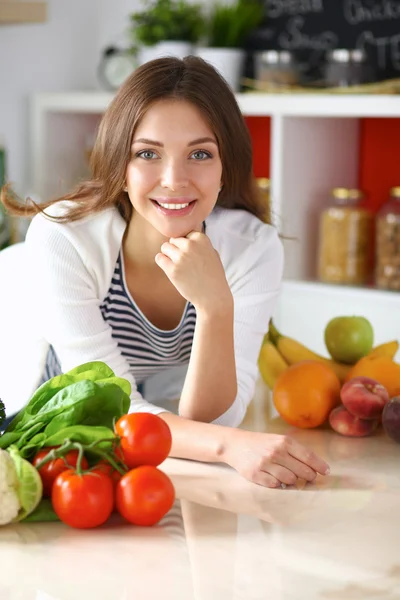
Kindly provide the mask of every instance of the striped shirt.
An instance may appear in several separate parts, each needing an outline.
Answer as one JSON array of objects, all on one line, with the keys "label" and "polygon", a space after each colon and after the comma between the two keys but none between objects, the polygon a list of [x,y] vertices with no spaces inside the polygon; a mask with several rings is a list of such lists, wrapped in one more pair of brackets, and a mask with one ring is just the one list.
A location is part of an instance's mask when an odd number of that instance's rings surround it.
[{"label": "striped shirt", "polygon": [[[188,364],[190,356],[196,320],[196,313],[193,305],[187,301],[180,323],[172,330],[162,330],[153,325],[142,312],[133,299],[127,287],[123,264],[123,254],[120,250],[109,289],[100,307],[104,321],[112,328],[112,336],[117,342],[123,356],[127,359],[132,374],[137,384],[144,382],[148,377],[171,367]],[[50,345],[41,383],[53,377],[62,373],[60,362],[54,349]]]}]

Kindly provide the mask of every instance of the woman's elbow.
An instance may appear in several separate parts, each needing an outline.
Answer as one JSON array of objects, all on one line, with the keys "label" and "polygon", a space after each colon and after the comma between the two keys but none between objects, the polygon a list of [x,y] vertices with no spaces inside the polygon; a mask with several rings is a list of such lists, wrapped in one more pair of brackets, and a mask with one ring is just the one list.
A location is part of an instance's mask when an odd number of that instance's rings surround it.
[{"label": "woman's elbow", "polygon": [[195,408],[189,408],[183,407],[179,409],[179,416],[185,419],[194,421],[198,422],[211,423],[215,417],[208,411]]},{"label": "woman's elbow", "polygon": [[207,423],[212,423],[219,419],[223,417],[223,415],[231,411],[233,407],[237,402],[237,398],[232,395],[231,401],[228,401],[225,408],[222,413],[218,410],[216,406],[206,406],[202,405],[198,406],[187,406],[179,405],[179,416],[188,419],[195,421]]}]

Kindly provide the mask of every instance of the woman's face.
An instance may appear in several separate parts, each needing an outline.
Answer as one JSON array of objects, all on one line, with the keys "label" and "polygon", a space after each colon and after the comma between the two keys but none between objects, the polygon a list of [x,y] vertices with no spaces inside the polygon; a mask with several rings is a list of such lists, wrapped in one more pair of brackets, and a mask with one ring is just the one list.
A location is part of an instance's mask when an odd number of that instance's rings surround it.
[{"label": "woman's face", "polygon": [[221,185],[222,167],[216,137],[199,110],[189,102],[171,99],[156,102],[145,114],[134,135],[131,152],[131,159],[126,170],[126,183],[130,199],[134,209],[133,218],[143,220],[142,226],[146,222],[165,237],[182,237],[194,230],[202,231],[202,223],[215,206]]}]

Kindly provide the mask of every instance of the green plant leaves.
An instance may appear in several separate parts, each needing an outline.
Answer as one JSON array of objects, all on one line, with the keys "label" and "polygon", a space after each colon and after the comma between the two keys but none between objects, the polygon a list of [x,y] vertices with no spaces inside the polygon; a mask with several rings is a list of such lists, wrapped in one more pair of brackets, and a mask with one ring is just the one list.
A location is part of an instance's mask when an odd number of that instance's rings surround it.
[{"label": "green plant leaves", "polygon": [[133,41],[136,45],[150,46],[166,40],[185,41],[195,44],[205,37],[208,47],[218,47],[241,48],[249,33],[261,24],[264,16],[264,9],[262,0],[237,0],[233,5],[220,2],[213,2],[210,14],[206,15],[201,4],[191,4],[184,0],[148,0],[144,2],[146,8],[142,11],[138,11],[130,15],[132,26],[131,32]]},{"label": "green plant leaves", "polygon": [[[112,429],[114,419],[119,417],[126,413],[124,409],[126,405],[125,401],[126,395],[120,387],[114,384],[99,384],[85,380],[69,386],[52,398],[46,407],[50,420],[43,432],[49,437],[65,426],[76,425],[101,425]],[[42,413],[36,417],[42,417]]]},{"label": "green plant leaves", "polygon": [[115,376],[114,372],[104,363],[98,361],[81,365],[65,374],[52,378],[41,386],[34,394],[26,406],[16,416],[0,438],[0,448],[7,448],[13,444],[26,458],[43,446],[60,445],[67,439],[82,443],[91,443],[103,439],[112,439],[114,422],[129,411],[131,387],[129,381]]},{"label": "green plant leaves", "polygon": [[23,519],[24,522],[49,522],[60,521],[59,517],[58,517],[53,508],[52,503],[50,498],[42,498],[41,500],[33,512]]},{"label": "green plant leaves", "polygon": [[95,426],[76,425],[72,426],[69,426],[59,430],[51,436],[46,438],[46,445],[51,446],[58,446],[64,443],[67,438],[72,442],[75,442],[87,445],[98,442],[101,440],[105,440],[104,444],[100,443],[98,447],[108,446],[106,440],[109,439],[111,443],[115,438],[112,429],[104,426]]},{"label": "green plant leaves", "polygon": [[111,377],[114,377],[114,373],[110,367],[104,363],[100,361],[95,361],[93,362],[85,363],[78,366],[67,372],[67,375],[75,378],[79,375],[84,374],[86,379],[92,379],[92,376],[88,376],[90,372],[93,372],[93,377],[95,376],[100,379],[107,379]]},{"label": "green plant leaves", "polygon": [[202,8],[200,4],[189,4],[184,0],[157,0],[152,3],[148,1],[145,3],[147,9],[133,13],[130,18],[132,23],[132,35],[134,42],[143,45],[154,45],[159,42],[167,40],[184,41],[192,43],[196,43],[204,33],[205,29],[205,19],[202,13]]},{"label": "green plant leaves", "polygon": [[234,4],[228,5],[218,2],[213,4],[209,22],[207,46],[212,47],[239,48],[243,46],[247,37],[251,31],[261,24],[264,14],[262,3],[256,0],[239,0]]}]

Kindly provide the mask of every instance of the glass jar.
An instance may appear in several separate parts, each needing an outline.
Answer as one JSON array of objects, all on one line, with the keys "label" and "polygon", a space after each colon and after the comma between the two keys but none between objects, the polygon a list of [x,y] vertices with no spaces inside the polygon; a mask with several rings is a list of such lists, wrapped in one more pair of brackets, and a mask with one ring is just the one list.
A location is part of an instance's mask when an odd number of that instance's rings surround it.
[{"label": "glass jar", "polygon": [[390,198],[383,206],[377,215],[376,224],[376,259],[375,278],[376,286],[381,289],[400,290],[400,187],[395,187],[390,190]]},{"label": "glass jar", "polygon": [[254,53],[254,63],[255,79],[260,82],[267,84],[272,87],[289,86],[295,85],[299,83],[300,75],[299,66],[293,53],[285,50],[268,50],[266,51],[259,51]]},{"label": "glass jar", "polygon": [[264,221],[270,224],[271,220],[271,210],[270,187],[270,179],[266,178],[256,178],[256,181],[259,188],[261,190],[262,196],[265,202],[265,208]]},{"label": "glass jar", "polygon": [[327,52],[327,60],[325,66],[325,85],[329,87],[346,87],[354,85],[359,85],[373,81],[375,78],[375,74],[365,51],[358,49],[351,50],[338,48]]},{"label": "glass jar", "polygon": [[355,285],[364,285],[368,282],[370,270],[371,244],[373,221],[372,213],[360,205],[364,194],[359,190],[340,188],[335,188],[332,192],[332,200],[327,208],[322,213],[320,219],[319,234],[318,279],[322,282]]}]

